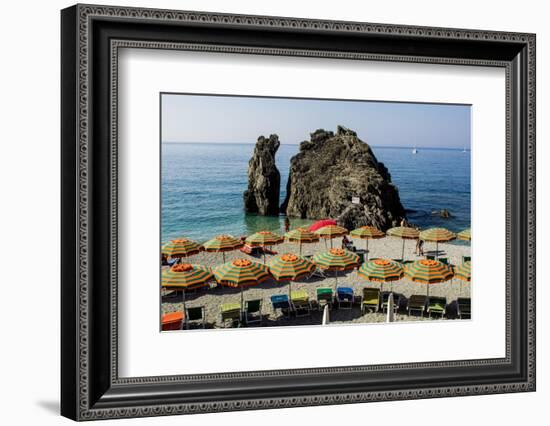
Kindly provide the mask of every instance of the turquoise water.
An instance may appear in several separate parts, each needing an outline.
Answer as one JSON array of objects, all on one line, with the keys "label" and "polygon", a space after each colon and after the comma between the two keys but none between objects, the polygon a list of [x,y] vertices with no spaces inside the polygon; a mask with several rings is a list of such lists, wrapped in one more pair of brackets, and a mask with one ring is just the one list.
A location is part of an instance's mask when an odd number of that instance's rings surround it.
[{"label": "turquoise water", "polygon": [[[221,233],[228,233],[236,236],[247,235],[263,229],[279,231],[283,230],[283,217],[266,217],[244,214],[242,195],[247,186],[247,166],[254,149],[253,144],[223,144],[163,143],[162,148],[161,205],[161,242],[180,236],[185,236],[201,242]],[[419,149],[418,155],[413,155],[410,148],[372,147],[376,157],[388,167],[393,181],[399,189],[401,200],[405,208],[414,211],[408,214],[409,220],[423,228],[434,226],[442,226],[454,231],[459,231],[470,226],[470,152],[464,153],[460,150],[438,149]],[[281,201],[285,198],[290,158],[298,152],[298,145],[281,145],[277,154],[277,165],[281,174]],[[454,217],[445,219],[430,215],[431,211],[447,208]],[[291,218],[291,228],[313,222]]]}]

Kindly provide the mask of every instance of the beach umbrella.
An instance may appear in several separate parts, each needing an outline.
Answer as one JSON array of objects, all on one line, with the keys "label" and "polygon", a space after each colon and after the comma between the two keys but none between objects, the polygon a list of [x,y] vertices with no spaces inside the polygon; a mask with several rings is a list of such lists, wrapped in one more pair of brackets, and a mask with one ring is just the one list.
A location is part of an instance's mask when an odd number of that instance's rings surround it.
[{"label": "beach umbrella", "polygon": [[381,291],[383,288],[383,284],[386,283],[400,280],[404,274],[403,267],[400,263],[387,259],[376,259],[366,262],[364,262],[358,270],[358,275],[363,278],[369,281],[380,282],[381,284]]},{"label": "beach umbrella", "polygon": [[255,247],[261,247],[264,249],[263,252],[264,264],[265,262],[265,247],[279,244],[283,242],[284,238],[270,231],[261,231],[251,235],[244,240],[249,245]]},{"label": "beach umbrella", "polygon": [[405,275],[414,282],[416,282],[427,285],[427,294],[429,297],[429,285],[447,281],[453,277],[453,272],[449,265],[448,265],[436,260],[426,259],[422,259],[405,265],[404,270]]},{"label": "beach umbrella", "polygon": [[377,239],[384,238],[385,234],[377,228],[370,226],[364,226],[359,228],[355,229],[350,232],[351,237],[354,238],[362,239],[366,240],[366,260],[368,260],[369,252],[369,239]]},{"label": "beach umbrella", "polygon": [[400,226],[398,227],[391,228],[385,233],[388,235],[400,238],[403,240],[402,249],[402,253],[401,260],[404,261],[405,240],[410,239],[418,239],[420,233],[417,229],[410,227],[406,227]]},{"label": "beach umbrella", "polygon": [[199,243],[193,241],[186,238],[177,238],[179,239],[174,239],[163,245],[161,251],[164,254],[172,258],[179,258],[188,257],[198,253],[204,249]]},{"label": "beach umbrella", "polygon": [[317,221],[310,226],[308,227],[309,231],[313,232],[323,227],[331,225],[337,225],[336,221],[332,219],[325,219]]},{"label": "beach umbrella", "polygon": [[223,257],[223,261],[225,264],[225,252],[235,250],[242,247],[244,244],[241,240],[230,235],[219,235],[208,241],[203,244],[204,250],[208,252],[222,252]]},{"label": "beach umbrella", "polygon": [[469,241],[471,241],[471,229],[469,228],[462,231],[457,234],[457,238],[460,240]]},{"label": "beach umbrella", "polygon": [[279,255],[275,257],[269,262],[268,267],[271,274],[277,281],[288,281],[289,287],[289,297],[291,297],[291,282],[310,275],[315,270],[315,264],[304,258],[291,253],[284,253],[286,254]]},{"label": "beach umbrella", "polygon": [[301,256],[302,243],[313,243],[319,241],[319,236],[315,233],[311,232],[304,228],[298,228],[285,233],[285,236],[289,242],[295,243],[299,243],[299,252]]},{"label": "beach umbrella", "polygon": [[348,234],[348,229],[344,228],[337,225],[329,225],[320,228],[315,231],[321,238],[325,239],[330,239],[330,244],[332,249],[332,239],[338,237]]},{"label": "beach umbrella", "polygon": [[213,279],[213,274],[210,268],[200,265],[184,263],[174,265],[162,273],[161,280],[162,288],[171,289],[182,290],[182,295],[183,309],[185,312],[185,291],[191,289],[202,287],[207,285],[207,282]]},{"label": "beach umbrella", "polygon": [[[462,281],[467,282],[471,282],[471,261],[466,261],[461,264],[456,266],[453,268],[454,274],[454,278],[456,278]],[[462,283],[460,286],[460,293],[462,293]]]},{"label": "beach umbrella", "polygon": [[249,259],[240,258],[223,264],[214,269],[214,276],[216,280],[220,285],[235,288],[241,288],[241,308],[243,305],[243,288],[256,285],[264,281],[270,277],[269,269],[266,265],[248,260]]},{"label": "beach umbrella", "polygon": [[313,258],[315,265],[327,271],[335,271],[336,285],[337,286],[338,271],[351,270],[358,266],[359,260],[359,256],[356,254],[347,250],[339,248],[333,248],[328,251],[316,254]]},{"label": "beach umbrella", "polygon": [[435,256],[437,259],[438,253],[438,244],[441,242],[447,242],[456,239],[456,234],[444,228],[431,228],[420,232],[420,239],[425,241],[434,242],[436,243],[436,247]]}]

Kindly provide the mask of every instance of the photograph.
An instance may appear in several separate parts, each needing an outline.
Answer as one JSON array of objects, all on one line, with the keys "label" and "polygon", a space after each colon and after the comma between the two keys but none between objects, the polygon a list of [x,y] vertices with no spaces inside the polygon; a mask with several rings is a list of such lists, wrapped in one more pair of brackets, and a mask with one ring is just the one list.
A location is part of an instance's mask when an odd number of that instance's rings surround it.
[{"label": "photograph", "polygon": [[471,105],[370,100],[302,98],[160,92],[160,193],[159,284],[160,307],[159,326],[160,331],[302,326],[330,326],[417,321],[458,321],[471,319]]}]

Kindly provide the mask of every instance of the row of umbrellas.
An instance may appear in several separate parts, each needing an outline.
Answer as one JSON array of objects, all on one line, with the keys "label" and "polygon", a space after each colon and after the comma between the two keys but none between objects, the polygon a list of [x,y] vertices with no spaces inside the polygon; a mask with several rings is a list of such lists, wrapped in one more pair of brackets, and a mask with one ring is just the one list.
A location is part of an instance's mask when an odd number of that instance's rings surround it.
[{"label": "row of umbrellas", "polygon": [[[208,285],[209,280],[215,279],[220,285],[241,289],[241,304],[243,297],[243,291],[245,287],[256,285],[271,277],[280,282],[288,281],[290,295],[291,291],[291,282],[310,275],[318,267],[328,271],[340,271],[353,269],[359,265],[359,257],[354,253],[344,249],[334,248],[325,252],[315,255],[311,261],[291,253],[286,253],[275,257],[266,265],[246,259],[237,259],[223,264],[213,269],[201,265],[187,264],[176,264],[162,274],[162,287],[182,289],[184,306],[185,304],[185,290]],[[376,259],[362,264],[358,271],[359,276],[369,281],[374,281],[382,284],[399,280],[406,276],[413,281],[427,285],[427,292],[429,296],[429,285],[447,281],[454,277],[464,281],[471,281],[471,265],[469,260],[454,268],[437,260],[424,259],[405,265],[389,259]]]},{"label": "row of umbrellas", "polygon": [[[162,253],[172,257],[188,257],[204,250],[208,252],[221,252],[225,264],[225,252],[241,248],[245,243],[252,246],[268,247],[282,243],[285,237],[288,241],[299,244],[299,254],[302,255],[302,244],[317,242],[321,238],[330,240],[332,249],[332,239],[349,234],[354,238],[366,240],[366,252],[368,257],[368,244],[370,239],[379,239],[389,235],[403,239],[401,260],[404,260],[405,243],[406,239],[419,239],[436,243],[436,257],[438,252],[438,243],[447,242],[457,238],[463,240],[471,241],[471,233],[470,228],[456,234],[444,228],[433,228],[423,231],[410,227],[395,227],[388,230],[386,234],[373,226],[363,226],[350,232],[345,228],[335,225],[328,225],[313,231],[303,228],[297,228],[286,233],[284,237],[269,231],[261,231],[251,235],[243,241],[230,235],[220,235],[202,244],[183,238],[172,240],[163,246]],[[264,264],[265,262],[265,250],[264,252]]]}]

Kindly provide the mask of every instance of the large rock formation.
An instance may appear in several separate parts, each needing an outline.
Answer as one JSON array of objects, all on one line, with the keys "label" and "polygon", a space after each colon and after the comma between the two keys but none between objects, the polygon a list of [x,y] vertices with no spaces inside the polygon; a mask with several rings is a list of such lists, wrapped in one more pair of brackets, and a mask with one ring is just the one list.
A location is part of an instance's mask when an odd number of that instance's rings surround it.
[{"label": "large rock formation", "polygon": [[280,145],[278,135],[274,134],[267,138],[260,136],[257,141],[252,158],[249,160],[248,173],[248,189],[243,193],[245,211],[251,213],[257,213],[261,215],[276,215],[279,213],[280,189],[280,174],[275,163],[275,155]]},{"label": "large rock formation", "polygon": [[337,133],[320,129],[311,134],[310,141],[305,141],[300,144],[300,152],[291,159],[289,179],[287,185],[287,196],[280,209],[289,216],[312,219],[333,218],[337,220],[338,224],[351,230],[360,226],[369,225],[385,230],[398,224],[405,215],[405,210],[401,204],[397,188],[392,184],[390,175],[386,167],[377,160],[368,144],[360,140],[354,131],[338,126]]}]

